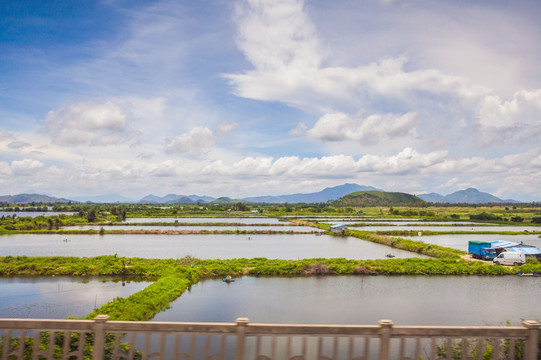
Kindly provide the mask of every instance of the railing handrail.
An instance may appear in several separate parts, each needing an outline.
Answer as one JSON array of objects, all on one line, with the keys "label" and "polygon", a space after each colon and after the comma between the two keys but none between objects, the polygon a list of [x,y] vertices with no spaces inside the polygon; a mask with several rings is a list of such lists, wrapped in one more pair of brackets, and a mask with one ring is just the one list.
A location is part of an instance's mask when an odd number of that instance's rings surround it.
[{"label": "railing handrail", "polygon": [[[270,335],[275,334],[278,328],[280,334],[297,335],[305,334],[326,335],[380,335],[381,325],[349,325],[315,324],[246,323],[246,335]],[[409,326],[392,324],[392,336],[460,336],[467,334],[474,336],[500,336],[523,337],[527,335],[528,328],[524,326],[435,326],[428,325]],[[137,321],[117,321],[105,320],[103,330],[113,332],[117,331],[160,332],[185,332],[236,333],[237,323],[191,322],[159,322]],[[35,329],[77,331],[93,330],[95,324],[95,320],[55,319],[32,319],[0,318],[0,329],[21,330],[30,330]]]},{"label": "railing handrail", "polygon": [[[227,336],[236,336],[237,340],[236,357],[241,360],[246,337],[306,336],[339,338],[344,337],[354,338],[359,337],[380,339],[379,359],[389,359],[390,339],[427,338],[436,338],[487,339],[494,338],[505,339],[524,340],[524,360],[537,359],[541,324],[535,321],[523,321],[522,326],[413,326],[395,325],[389,320],[381,320],[378,325],[335,325],[313,324],[276,324],[250,323],[247,318],[240,318],[234,323],[171,322],[109,321],[108,316],[100,315],[93,320],[22,319],[0,319],[0,331],[9,338],[14,333],[45,332],[68,332],[93,333],[95,338],[93,359],[103,359],[105,337],[107,333],[144,333],[165,334],[169,333],[204,334]],[[8,354],[4,351],[0,357],[6,360]]]}]

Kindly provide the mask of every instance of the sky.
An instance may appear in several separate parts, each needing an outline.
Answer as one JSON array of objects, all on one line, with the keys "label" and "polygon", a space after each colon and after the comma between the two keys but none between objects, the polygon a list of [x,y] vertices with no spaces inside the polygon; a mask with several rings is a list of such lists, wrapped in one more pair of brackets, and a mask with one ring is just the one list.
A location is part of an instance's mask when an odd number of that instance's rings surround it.
[{"label": "sky", "polygon": [[62,197],[116,194],[135,200],[149,194],[161,196],[169,193],[235,197],[313,192],[348,182],[414,194],[436,192],[442,194],[473,187],[505,199],[541,201],[541,2],[537,0],[358,0],[229,0],[167,1],[89,0],[69,1],[5,0],[0,9],[0,195],[34,192]]}]

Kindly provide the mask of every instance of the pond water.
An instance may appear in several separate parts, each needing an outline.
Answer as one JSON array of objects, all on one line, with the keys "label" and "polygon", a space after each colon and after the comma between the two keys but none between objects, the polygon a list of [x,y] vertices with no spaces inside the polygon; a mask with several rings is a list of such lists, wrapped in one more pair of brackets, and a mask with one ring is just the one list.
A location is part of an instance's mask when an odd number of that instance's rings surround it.
[{"label": "pond water", "polygon": [[487,241],[487,242],[499,240],[515,242],[520,243],[521,241],[526,244],[535,246],[541,249],[541,238],[537,235],[508,235],[486,234],[446,234],[448,235],[416,236],[401,236],[399,237],[413,240],[457,249],[465,251],[468,251],[468,241],[472,240]]},{"label": "pond water", "polygon": [[62,214],[70,216],[71,215],[75,214],[75,212],[55,212],[51,211],[45,212],[18,212],[0,211],[0,217],[3,216],[11,216],[15,214],[17,218],[18,217],[32,217],[32,218],[40,216],[57,216]]},{"label": "pond water", "polygon": [[[427,220],[418,219],[410,218],[385,218],[363,217],[343,217],[336,216],[338,217],[332,217],[327,216],[323,217],[299,217],[298,219],[310,221],[329,222],[386,222],[390,221],[399,222],[422,222]],[[293,219],[296,217],[290,217]]]},{"label": "pond water", "polygon": [[504,231],[523,232],[541,232],[541,227],[531,226],[481,226],[477,225],[461,226],[431,226],[430,224],[422,225],[408,226],[408,224],[397,226],[365,226],[357,227],[351,226],[349,229],[367,231],[395,231],[393,230],[401,231],[405,230],[420,231],[485,231],[500,232]]},{"label": "pond water", "polygon": [[524,277],[512,276],[498,277],[452,276],[337,276],[329,277],[263,278],[243,277],[230,284],[224,283],[219,279],[200,282],[171,304],[171,308],[156,315],[153,321],[173,321],[234,322],[237,317],[247,317],[255,323],[363,324],[377,324],[380,319],[389,319],[400,325],[505,325],[506,320],[518,326],[522,319],[540,320],[541,316],[539,309],[539,299],[541,295],[541,277]]},{"label": "pond water", "polygon": [[153,258],[181,258],[188,255],[203,259],[216,259],[265,257],[272,259],[335,258],[360,259],[380,259],[390,252],[398,258],[423,257],[422,255],[400,250],[350,237],[341,237],[325,235],[317,236],[313,234],[286,234],[272,235],[262,234],[238,235],[234,234],[228,235],[219,234],[205,235],[192,234],[184,235],[123,234],[89,235],[24,234],[0,236],[0,254],[15,256],[93,256],[118,254],[119,256]]},{"label": "pond water", "polygon": [[83,225],[79,226],[70,226],[62,227],[63,230],[87,230],[91,229],[96,230],[100,230],[102,227],[106,230],[183,230],[198,230],[221,231],[229,230],[233,231],[240,230],[259,230],[282,231],[308,232],[315,231],[319,232],[323,230],[312,227],[302,226],[290,226],[286,225],[282,226],[267,225],[233,226],[212,226],[206,225],[202,226],[198,225],[179,226],[169,225],[164,226],[160,225],[156,226],[150,225],[119,225],[109,226],[105,225],[101,226],[87,225]]},{"label": "pond water", "polygon": [[98,307],[118,297],[126,297],[143,289],[151,283],[147,281],[136,281],[132,279],[123,281],[119,278],[107,277],[94,277],[90,278],[70,277],[11,277],[9,278],[0,278],[0,318],[44,318],[61,319],[69,316],[82,317],[92,312],[94,307]]},{"label": "pond water", "polygon": [[255,224],[270,224],[281,223],[286,224],[289,222],[280,221],[276,218],[262,217],[233,217],[225,218],[221,217],[207,218],[202,217],[192,218],[181,217],[179,218],[127,218],[126,221],[128,223],[138,223],[161,222],[169,222],[174,223],[176,220],[180,223],[232,223]]},{"label": "pond water", "polygon": [[[443,222],[433,221],[429,222],[425,221],[398,221],[395,220],[391,221],[373,221],[375,222],[363,221],[355,222],[348,226],[354,226],[353,224],[359,223],[366,224],[371,227],[376,226],[386,226],[393,225],[397,228],[401,229],[399,228],[410,226],[414,227],[423,226],[451,226],[456,227],[476,225],[483,226],[478,223],[468,222]],[[322,223],[335,223],[337,222],[325,221],[319,221]]]}]

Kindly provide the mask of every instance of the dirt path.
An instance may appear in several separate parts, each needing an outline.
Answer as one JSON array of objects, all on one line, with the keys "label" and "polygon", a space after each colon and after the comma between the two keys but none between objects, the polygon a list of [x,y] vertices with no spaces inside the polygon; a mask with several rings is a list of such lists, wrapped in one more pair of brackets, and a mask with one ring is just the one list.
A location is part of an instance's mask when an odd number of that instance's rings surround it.
[{"label": "dirt path", "polygon": [[490,260],[485,260],[473,258],[470,254],[467,254],[459,256],[466,261],[476,261],[483,262],[488,264],[492,264],[493,262]]}]

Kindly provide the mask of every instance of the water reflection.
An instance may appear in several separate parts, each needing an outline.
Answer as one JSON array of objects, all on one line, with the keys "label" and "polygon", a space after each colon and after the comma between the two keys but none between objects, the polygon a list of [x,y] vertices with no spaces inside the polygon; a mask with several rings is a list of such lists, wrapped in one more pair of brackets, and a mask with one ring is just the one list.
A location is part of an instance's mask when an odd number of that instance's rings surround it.
[{"label": "water reflection", "polygon": [[220,280],[208,280],[195,285],[191,290],[172,303],[170,309],[155,316],[154,321],[187,321],[232,322],[238,317],[249,317],[251,322],[266,323],[361,324],[375,324],[382,319],[392,319],[395,324],[412,325],[502,325],[509,321],[514,324],[520,324],[521,319],[540,319],[538,300],[541,295],[541,278],[512,276],[498,277],[456,276],[339,276],[333,277],[279,278],[266,278],[244,277],[231,284],[224,283]]},{"label": "water reflection", "polygon": [[0,278],[0,318],[49,318],[60,319],[70,316],[81,317],[90,313],[95,308],[118,297],[126,297],[145,288],[151,282],[109,277],[78,278],[74,277],[19,277],[15,278]]}]

